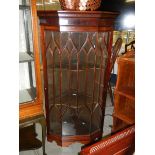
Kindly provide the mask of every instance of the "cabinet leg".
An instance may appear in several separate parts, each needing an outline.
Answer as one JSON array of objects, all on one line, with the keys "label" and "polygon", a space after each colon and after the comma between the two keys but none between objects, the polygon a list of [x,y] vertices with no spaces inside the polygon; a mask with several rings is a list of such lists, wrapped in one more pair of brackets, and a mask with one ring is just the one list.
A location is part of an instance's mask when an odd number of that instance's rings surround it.
[{"label": "cabinet leg", "polygon": [[40,120],[40,123],[42,127],[42,145],[43,155],[46,155],[45,150],[45,146],[46,132],[46,125],[45,118],[44,118]]}]

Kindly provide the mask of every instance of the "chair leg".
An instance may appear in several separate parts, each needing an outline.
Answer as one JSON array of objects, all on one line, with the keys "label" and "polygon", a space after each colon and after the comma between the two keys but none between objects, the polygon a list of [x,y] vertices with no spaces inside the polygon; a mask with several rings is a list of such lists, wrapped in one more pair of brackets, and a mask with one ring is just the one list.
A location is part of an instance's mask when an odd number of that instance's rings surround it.
[{"label": "chair leg", "polygon": [[109,92],[112,105],[113,107],[114,103],[113,96],[112,89],[109,81],[108,83],[108,90]]}]

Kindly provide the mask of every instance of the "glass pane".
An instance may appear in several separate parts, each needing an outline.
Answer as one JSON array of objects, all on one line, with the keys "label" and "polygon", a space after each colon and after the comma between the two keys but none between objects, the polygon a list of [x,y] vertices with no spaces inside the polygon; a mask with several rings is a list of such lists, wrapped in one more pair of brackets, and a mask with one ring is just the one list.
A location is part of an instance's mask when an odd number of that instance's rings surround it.
[{"label": "glass pane", "polygon": [[31,14],[29,2],[28,0],[21,0],[23,1],[19,1],[19,42],[19,83],[19,103],[22,103],[34,100],[36,97],[36,83],[35,78],[34,59],[32,34],[31,15]]},{"label": "glass pane", "polygon": [[104,80],[107,61],[107,57],[108,53],[107,49],[109,34],[109,32],[100,33],[92,32],[59,32],[45,31],[46,49],[47,72],[48,88],[48,94],[50,129],[51,134],[58,134],[66,136],[81,135],[85,135],[101,131],[101,123],[104,116],[102,116],[102,104],[104,105],[103,95],[104,85]]}]

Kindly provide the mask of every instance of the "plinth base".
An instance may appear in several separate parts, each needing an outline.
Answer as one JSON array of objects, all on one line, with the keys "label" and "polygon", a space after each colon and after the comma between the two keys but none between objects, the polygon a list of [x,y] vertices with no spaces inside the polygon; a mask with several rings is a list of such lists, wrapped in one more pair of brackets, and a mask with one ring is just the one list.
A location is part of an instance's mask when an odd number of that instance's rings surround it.
[{"label": "plinth base", "polygon": [[90,135],[83,135],[67,136],[62,136],[62,137],[58,135],[50,134],[47,135],[47,139],[49,142],[56,141],[57,145],[65,147],[67,147],[73,143],[78,142],[82,143],[83,144],[88,144],[94,141],[96,141],[100,139],[101,139],[102,135],[102,132],[100,131],[96,131],[94,132]]}]

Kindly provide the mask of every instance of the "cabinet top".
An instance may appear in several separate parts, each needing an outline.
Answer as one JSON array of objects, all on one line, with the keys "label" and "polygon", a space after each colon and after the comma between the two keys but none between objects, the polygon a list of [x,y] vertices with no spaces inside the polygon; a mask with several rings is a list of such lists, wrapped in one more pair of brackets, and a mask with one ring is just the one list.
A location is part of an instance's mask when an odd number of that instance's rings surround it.
[{"label": "cabinet top", "polygon": [[119,12],[115,12],[103,11],[61,11],[47,10],[43,11],[45,10],[39,10],[41,11],[37,11],[37,13],[39,17],[43,16],[46,17],[44,16],[59,17],[75,17],[92,18],[96,17],[94,18],[116,18],[114,17],[118,16]]},{"label": "cabinet top", "polygon": [[[40,25],[49,26],[61,27],[60,31],[74,31],[74,28],[73,27],[81,27],[77,30],[77,28],[75,31],[96,31],[108,31],[113,30],[114,24],[114,22],[119,13],[117,12],[98,11],[38,11],[37,13],[40,20]],[[72,29],[69,29],[70,26],[70,28],[72,27]],[[68,27],[65,27],[66,26]]]}]

